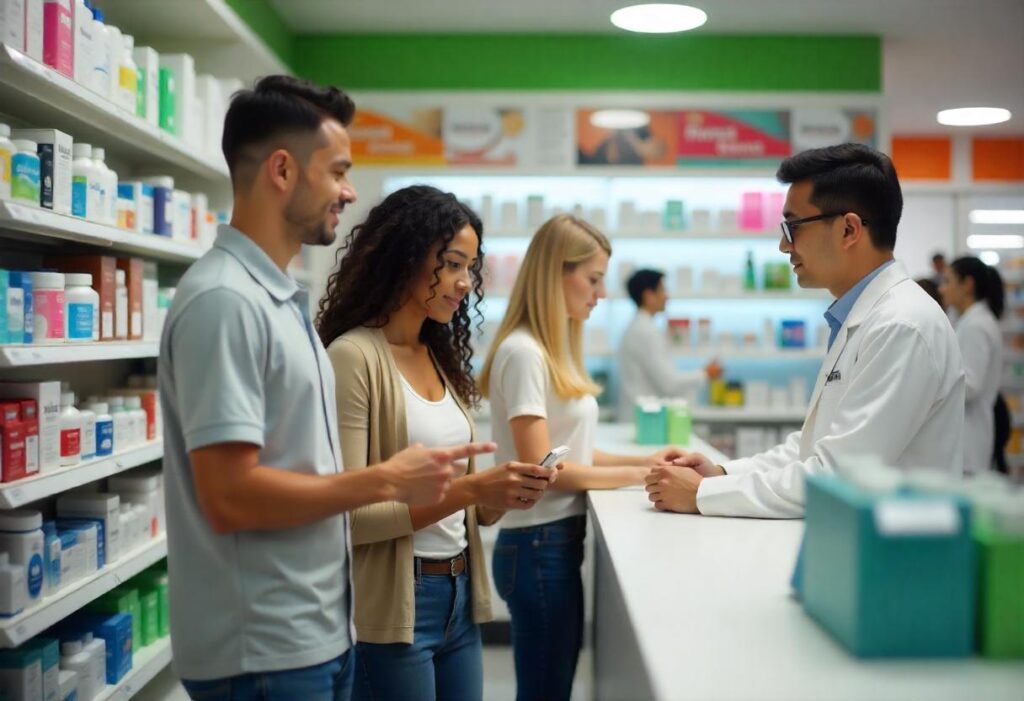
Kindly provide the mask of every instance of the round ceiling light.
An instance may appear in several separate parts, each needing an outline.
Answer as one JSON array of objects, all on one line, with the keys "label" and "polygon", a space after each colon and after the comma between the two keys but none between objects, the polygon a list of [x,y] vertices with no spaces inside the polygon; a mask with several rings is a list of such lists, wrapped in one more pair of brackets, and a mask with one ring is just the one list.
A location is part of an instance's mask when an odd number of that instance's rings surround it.
[{"label": "round ceiling light", "polygon": [[673,33],[691,30],[704,25],[707,20],[707,15],[703,10],[687,5],[664,3],[652,3],[629,6],[615,11],[610,15],[610,21],[614,26],[629,31],[643,33]]},{"label": "round ceiling light", "polygon": [[650,115],[646,112],[637,110],[613,109],[597,110],[590,117],[590,124],[598,128],[623,130],[627,129],[634,129],[646,126],[650,123]]},{"label": "round ceiling light", "polygon": [[1007,109],[991,107],[966,107],[942,110],[937,115],[937,121],[941,124],[949,126],[980,126],[996,124],[1008,121],[1011,117],[1011,112]]}]

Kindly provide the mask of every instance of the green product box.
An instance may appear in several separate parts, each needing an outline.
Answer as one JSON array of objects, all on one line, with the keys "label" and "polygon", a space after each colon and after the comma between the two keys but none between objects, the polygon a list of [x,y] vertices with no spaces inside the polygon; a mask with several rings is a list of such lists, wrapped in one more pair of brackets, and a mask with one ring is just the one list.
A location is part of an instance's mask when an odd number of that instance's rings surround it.
[{"label": "green product box", "polygon": [[159,68],[159,127],[170,134],[178,135],[177,118],[177,94],[175,74],[173,70],[163,67]]},{"label": "green product box", "polygon": [[636,443],[643,445],[664,445],[667,441],[667,423],[665,407],[659,404],[638,403],[634,410],[636,433]]},{"label": "green product box", "polygon": [[997,658],[1024,658],[1024,535],[1003,534],[981,525],[974,530],[973,536],[978,551],[978,587],[979,591],[978,610],[978,641],[981,654],[986,657]]},{"label": "green product box", "polygon": [[140,601],[142,612],[141,623],[143,647],[150,645],[160,637],[159,630],[159,590],[155,587],[144,585],[140,588]]},{"label": "green product box", "polygon": [[117,588],[95,600],[85,607],[85,611],[110,614],[129,614],[132,619],[132,629],[133,653],[139,650],[142,637],[142,609],[138,589],[126,585]]},{"label": "green product box", "polygon": [[683,446],[689,445],[691,434],[692,424],[691,417],[688,406],[684,403],[674,403],[670,402],[667,407],[667,442],[674,445]]},{"label": "green product box", "polygon": [[137,576],[134,581],[140,583],[143,588],[155,590],[157,597],[157,635],[162,638],[168,636],[170,632],[169,615],[168,580],[166,572],[159,569],[150,569]]},{"label": "green product box", "polygon": [[680,200],[668,200],[665,204],[662,226],[666,230],[684,230],[686,227],[686,223],[684,211],[684,203]]}]

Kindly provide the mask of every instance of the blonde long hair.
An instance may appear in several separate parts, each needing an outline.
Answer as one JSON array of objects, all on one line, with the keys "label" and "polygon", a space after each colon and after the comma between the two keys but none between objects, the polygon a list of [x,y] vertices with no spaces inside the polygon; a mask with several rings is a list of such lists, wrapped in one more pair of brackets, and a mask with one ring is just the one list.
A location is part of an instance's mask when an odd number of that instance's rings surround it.
[{"label": "blonde long hair", "polygon": [[562,399],[575,399],[600,393],[601,389],[590,377],[583,362],[583,326],[580,320],[569,319],[564,296],[563,275],[601,251],[610,256],[613,251],[607,237],[591,224],[572,215],[562,214],[553,217],[543,224],[533,236],[516,279],[504,318],[486,356],[479,383],[482,394],[488,396],[496,350],[513,331],[523,328],[531,334],[541,347],[555,392]]}]

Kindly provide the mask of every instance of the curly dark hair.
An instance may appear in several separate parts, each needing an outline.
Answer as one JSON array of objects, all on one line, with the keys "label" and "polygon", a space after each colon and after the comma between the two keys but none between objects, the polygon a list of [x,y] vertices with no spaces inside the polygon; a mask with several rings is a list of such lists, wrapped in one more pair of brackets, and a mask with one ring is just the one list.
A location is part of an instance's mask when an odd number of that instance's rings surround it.
[{"label": "curly dark hair", "polygon": [[353,227],[340,250],[337,268],[328,278],[326,294],[320,301],[316,324],[321,340],[326,346],[348,331],[359,326],[383,327],[404,302],[410,281],[417,279],[431,248],[439,241],[443,242],[438,253],[431,299],[444,265],[442,254],[457,232],[468,225],[474,229],[481,243],[478,259],[470,268],[474,289],[463,301],[448,325],[426,319],[419,335],[462,401],[474,407],[479,403],[480,394],[472,376],[472,335],[471,306],[479,326],[481,319],[483,251],[482,246],[483,225],[477,214],[451,194],[426,185],[414,185],[396,191],[372,208],[364,222]]}]

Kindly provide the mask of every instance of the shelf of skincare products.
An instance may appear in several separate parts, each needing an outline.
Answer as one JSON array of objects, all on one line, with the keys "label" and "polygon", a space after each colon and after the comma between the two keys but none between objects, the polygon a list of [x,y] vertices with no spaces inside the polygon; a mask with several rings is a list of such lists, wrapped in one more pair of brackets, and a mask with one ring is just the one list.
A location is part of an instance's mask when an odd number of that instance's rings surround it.
[{"label": "shelf of skincare products", "polygon": [[772,409],[772,408],[696,406],[690,411],[693,422],[719,423],[802,423],[806,413],[806,409],[790,408]]},{"label": "shelf of skincare products", "polygon": [[159,342],[101,342],[99,343],[51,345],[10,345],[0,346],[0,368],[7,368],[127,359],[154,358],[159,355]]},{"label": "shelf of skincare products", "polygon": [[171,639],[167,637],[146,646],[136,653],[133,653],[132,668],[121,681],[114,685],[107,685],[104,691],[95,697],[94,701],[127,701],[137,694],[171,662],[172,656]]},{"label": "shelf of skincare products", "polygon": [[61,589],[52,596],[42,598],[35,605],[25,608],[20,614],[0,619],[0,647],[7,648],[17,646],[48,628],[131,578],[165,557],[167,553],[166,535],[161,534],[145,543],[132,549],[114,561],[91,574]]},{"label": "shelf of skincare products", "polygon": [[[226,184],[229,173],[224,160],[169,132],[107,99],[63,73],[35,60],[16,48],[3,43],[0,47],[0,103],[4,113],[15,114],[22,120],[53,125],[87,142],[101,144],[106,147],[110,155],[131,163],[165,164],[220,185]],[[159,69],[151,74],[159,81]]]},{"label": "shelf of skincare products", "polygon": [[163,444],[160,439],[110,456],[86,460],[77,465],[61,468],[9,483],[0,484],[0,509],[14,509],[50,496],[94,482],[128,470],[160,460],[163,455]]},{"label": "shelf of skincare products", "polygon": [[[658,241],[662,240],[703,242],[712,241],[724,241],[747,242],[753,240],[775,241],[782,235],[778,229],[763,231],[703,231],[656,229],[617,229],[604,232],[614,243],[629,239]],[[509,229],[485,230],[485,238],[516,239],[531,239],[537,230],[525,228],[523,229]]]},{"label": "shelf of skincare products", "polygon": [[782,359],[805,360],[822,360],[825,355],[825,348],[780,348],[712,346],[689,348],[673,348],[672,353],[675,358],[705,358],[716,357],[720,359]]},{"label": "shelf of skincare products", "polygon": [[[710,291],[689,292],[676,290],[669,302],[702,301],[730,301],[734,300],[755,302],[760,301],[825,301],[831,299],[829,292],[822,290],[810,290],[794,289],[785,290],[724,291],[720,292]],[[510,290],[506,289],[498,290],[485,290],[485,299],[504,299],[510,296]],[[612,302],[632,301],[628,295],[622,292],[615,291],[609,293],[606,300]]]},{"label": "shelf of skincare products", "polygon": [[55,244],[60,241],[70,241],[109,249],[113,251],[134,254],[150,259],[179,263],[189,263],[201,257],[208,247],[190,240],[184,241],[153,234],[142,234],[106,224],[92,222],[81,218],[58,213],[39,207],[12,201],[0,201],[0,230],[22,234],[24,240],[51,240]]}]

